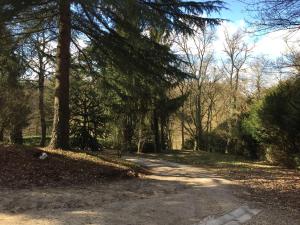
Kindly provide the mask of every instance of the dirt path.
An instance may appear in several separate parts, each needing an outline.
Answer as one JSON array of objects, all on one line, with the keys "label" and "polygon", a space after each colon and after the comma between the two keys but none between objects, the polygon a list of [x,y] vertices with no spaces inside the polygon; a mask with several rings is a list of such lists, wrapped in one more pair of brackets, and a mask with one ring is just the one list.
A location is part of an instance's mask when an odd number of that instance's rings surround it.
[{"label": "dirt path", "polygon": [[[103,225],[168,225],[237,224],[241,224],[252,217],[255,211],[251,211],[255,206],[236,197],[233,192],[238,190],[235,184],[204,169],[157,160],[129,158],[131,160],[146,165],[153,173],[140,179],[131,179],[105,183],[97,186],[83,187],[70,187],[45,189],[21,190],[0,190],[0,225],[80,225],[84,224]],[[247,224],[274,224],[276,220],[270,221],[269,216],[263,212],[249,220]],[[281,221],[280,225],[287,224],[294,224],[289,221],[285,223]]]}]

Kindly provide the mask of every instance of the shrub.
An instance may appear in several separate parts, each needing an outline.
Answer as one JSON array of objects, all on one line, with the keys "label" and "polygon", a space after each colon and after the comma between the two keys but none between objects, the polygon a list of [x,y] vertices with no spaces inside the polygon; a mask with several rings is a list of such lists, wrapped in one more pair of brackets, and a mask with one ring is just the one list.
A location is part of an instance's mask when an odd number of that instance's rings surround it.
[{"label": "shrub", "polygon": [[275,145],[270,145],[266,147],[265,152],[265,156],[267,161],[275,165],[281,165],[290,168],[294,168],[296,167],[296,163],[295,158],[291,155],[289,154],[280,147]]},{"label": "shrub", "polygon": [[261,119],[267,137],[265,142],[274,144],[278,146],[282,146],[283,150],[290,154],[295,154],[300,152],[299,140],[300,136],[300,79],[290,79],[290,80],[280,83],[276,88],[272,89],[269,93],[265,98],[263,102],[263,106],[260,112]]}]

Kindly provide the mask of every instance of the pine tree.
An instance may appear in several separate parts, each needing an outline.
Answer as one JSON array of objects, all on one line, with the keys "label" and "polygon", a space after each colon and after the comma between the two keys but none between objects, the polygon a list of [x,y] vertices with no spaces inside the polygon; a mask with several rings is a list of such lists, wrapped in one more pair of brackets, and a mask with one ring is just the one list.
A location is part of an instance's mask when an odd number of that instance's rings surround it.
[{"label": "pine tree", "polygon": [[10,138],[10,142],[14,144],[23,144],[23,139],[22,130],[27,124],[28,115],[30,111],[28,105],[28,99],[24,92],[23,87],[20,83],[19,80],[24,71],[20,57],[18,53],[18,45],[16,44],[14,39],[10,36],[10,32],[4,24],[0,24],[0,103],[1,107],[0,112],[0,141],[3,141],[4,137],[4,130],[8,131]]},{"label": "pine tree", "polygon": [[[223,1],[218,1],[196,2],[192,1],[170,0],[161,1],[161,0],[124,1],[108,0],[104,1],[96,0],[78,0],[74,1],[66,0],[47,1],[45,0],[11,1],[3,0],[0,4],[0,14],[4,21],[11,24],[15,29],[15,33],[26,35],[39,31],[40,25],[46,18],[54,21],[58,21],[56,27],[58,31],[57,45],[57,57],[56,61],[57,67],[55,76],[56,80],[54,108],[54,117],[52,135],[50,145],[53,148],[61,148],[65,149],[69,147],[69,82],[70,60],[70,46],[72,39],[72,34],[80,35],[94,43],[95,50],[102,58],[103,65],[109,61],[116,67],[127,74],[131,71],[137,71],[141,74],[158,76],[158,74],[164,74],[184,76],[185,74],[175,66],[179,60],[176,56],[171,53],[169,49],[155,42],[149,38],[146,31],[151,27],[159,27],[163,26],[169,33],[174,32],[186,34],[192,34],[194,26],[201,27],[208,24],[214,25],[219,23],[220,19],[208,18],[203,16],[203,14],[210,14],[211,12],[218,11],[223,7]],[[138,27],[132,26],[131,22],[127,20],[128,4],[137,12],[138,17],[143,18],[141,23]],[[128,41],[128,37],[120,35],[116,30],[117,27],[121,27],[129,33],[131,38],[135,36],[136,42]],[[22,24],[28,22],[28,20],[35,21],[34,26],[23,28]]]}]

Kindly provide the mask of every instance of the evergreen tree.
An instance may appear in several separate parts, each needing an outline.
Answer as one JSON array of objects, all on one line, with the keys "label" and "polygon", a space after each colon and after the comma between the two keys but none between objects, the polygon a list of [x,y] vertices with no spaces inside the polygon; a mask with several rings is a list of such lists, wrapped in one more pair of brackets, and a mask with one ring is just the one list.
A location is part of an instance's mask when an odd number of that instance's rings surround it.
[{"label": "evergreen tree", "polygon": [[71,88],[70,95],[71,123],[70,121],[72,142],[71,143],[72,147],[78,147],[83,150],[88,149],[94,151],[103,149],[99,142],[99,139],[104,137],[106,133],[106,124],[108,121],[108,117],[103,106],[103,100],[98,88],[97,87],[97,79],[91,79],[88,77],[83,78],[82,72],[81,70],[77,71],[72,70]]},{"label": "evergreen tree", "polygon": [[4,24],[0,25],[0,101],[1,105],[0,114],[0,141],[3,141],[4,136],[4,132],[6,129],[9,133],[10,138],[10,142],[16,144],[22,144],[23,141],[22,130],[27,125],[29,112],[30,112],[28,105],[28,97],[26,96],[22,86],[19,81],[19,79],[23,73],[24,69],[22,63],[18,54],[18,47],[11,36],[10,37],[10,32]]},{"label": "evergreen tree", "polygon": [[[179,33],[188,34],[192,34],[194,26],[202,27],[207,24],[218,24],[221,20],[208,18],[203,16],[204,13],[209,14],[215,11],[219,11],[223,5],[222,1],[213,1],[201,2],[174,0],[159,1],[161,0],[149,1],[145,0],[139,1],[122,1],[108,0],[106,1],[94,0],[87,1],[81,0],[72,1],[68,0],[58,0],[54,1],[38,0],[21,1],[13,2],[4,0],[0,4],[0,14],[6,23],[10,22],[15,29],[15,33],[19,33],[26,34],[34,32],[38,32],[39,23],[42,23],[45,17],[50,18],[57,22],[58,37],[57,38],[56,80],[54,110],[54,117],[52,135],[50,147],[55,148],[68,148],[69,140],[69,93],[70,47],[72,36],[71,30],[94,43],[95,50],[102,58],[102,64],[109,62],[127,74],[131,71],[141,71],[141,74],[156,76],[159,74],[169,74],[169,76],[176,74],[183,75],[185,74],[174,66],[178,60],[168,49],[153,41],[148,37],[146,32],[149,27],[158,27],[163,25],[168,32],[174,31]],[[134,26],[126,19],[127,7],[129,3],[143,20],[139,27]],[[122,27],[136,39],[134,44],[125,37],[116,32],[116,27]],[[34,25],[25,29],[21,24],[28,20],[35,21]]]}]

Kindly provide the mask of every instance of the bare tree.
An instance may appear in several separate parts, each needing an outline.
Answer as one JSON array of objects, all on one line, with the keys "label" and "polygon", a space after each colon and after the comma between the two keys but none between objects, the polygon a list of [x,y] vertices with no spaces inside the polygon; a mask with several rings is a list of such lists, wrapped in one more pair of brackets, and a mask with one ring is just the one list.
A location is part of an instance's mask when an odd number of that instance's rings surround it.
[{"label": "bare tree", "polygon": [[[196,35],[188,38],[184,37],[179,38],[176,42],[178,48],[180,52],[183,56],[187,63],[186,70],[193,75],[192,79],[188,83],[192,92],[190,101],[191,121],[187,121],[187,124],[182,123],[182,126],[184,126],[191,136],[194,137],[194,149],[199,150],[201,141],[203,134],[203,121],[205,112],[204,103],[205,100],[204,95],[204,85],[208,80],[210,72],[210,68],[214,60],[214,53],[212,47],[215,36],[213,31],[207,28],[205,29],[199,29],[196,33]],[[192,125],[189,123],[192,122]]]},{"label": "bare tree", "polygon": [[51,44],[55,37],[49,32],[43,31],[44,32],[36,33],[29,37],[24,44],[24,46],[26,49],[23,55],[24,63],[25,61],[29,69],[27,73],[34,75],[36,74],[38,79],[39,102],[38,104],[40,120],[41,130],[41,135],[40,146],[44,147],[46,143],[46,133],[47,129],[46,125],[45,104],[44,105],[45,81],[46,77],[49,77],[53,69],[54,59],[52,55],[53,51]]},{"label": "bare tree", "polygon": [[[181,139],[181,147],[182,151],[184,149],[185,137],[185,122],[186,118],[185,113],[186,115],[185,105],[183,104],[180,108],[179,112],[177,114],[178,118],[179,116],[180,121]],[[189,87],[186,81],[184,79],[178,86],[180,94],[182,95],[186,95],[188,93],[189,89]]]},{"label": "bare tree", "polygon": [[300,1],[298,0],[250,0],[244,0],[248,5],[248,10],[253,16],[253,20],[251,24],[256,26],[257,29],[261,31],[262,30],[266,31],[287,29],[295,31],[299,30],[300,24]]},{"label": "bare tree", "polygon": [[251,75],[253,82],[253,89],[256,99],[261,99],[263,90],[266,84],[266,77],[270,72],[271,62],[265,56],[261,55],[262,56],[255,57],[251,63],[250,64]]},{"label": "bare tree", "polygon": [[205,90],[207,108],[206,113],[206,148],[209,152],[210,151],[212,150],[210,146],[210,135],[208,135],[212,132],[213,128],[213,122],[217,113],[218,109],[219,111],[219,105],[218,107],[217,102],[221,96],[222,99],[222,97],[219,88],[218,82],[223,78],[223,75],[218,67],[214,67],[209,80],[208,81],[205,86],[206,92]]},{"label": "bare tree", "polygon": [[286,52],[278,59],[277,60],[276,69],[280,71],[284,76],[284,78],[294,76],[299,76],[300,70],[300,52],[296,43],[296,45],[288,42],[288,40],[286,40]]},{"label": "bare tree", "polygon": [[[242,30],[237,30],[234,34],[229,34],[228,30],[225,30],[224,35],[225,35],[224,52],[226,56],[225,60],[222,60],[225,73],[226,73],[229,80],[229,84],[230,92],[228,101],[229,109],[229,118],[232,118],[233,122],[229,121],[228,124],[228,129],[229,133],[232,133],[232,128],[236,125],[237,121],[237,116],[240,109],[240,105],[238,101],[238,96],[241,78],[241,74],[245,66],[246,62],[249,57],[252,47],[251,49],[244,40],[245,36]],[[232,140],[231,135],[228,135],[226,152],[228,152],[228,149]]]}]

